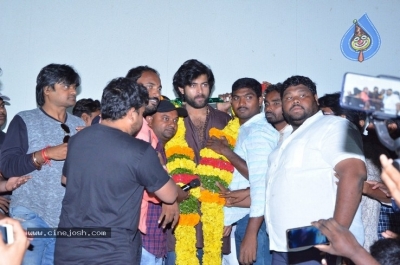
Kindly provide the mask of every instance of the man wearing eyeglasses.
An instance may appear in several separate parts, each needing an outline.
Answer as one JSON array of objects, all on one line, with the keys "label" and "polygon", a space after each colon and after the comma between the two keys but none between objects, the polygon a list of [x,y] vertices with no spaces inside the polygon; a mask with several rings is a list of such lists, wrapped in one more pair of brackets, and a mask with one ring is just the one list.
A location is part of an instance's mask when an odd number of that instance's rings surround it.
[{"label": "man wearing eyeglasses", "polygon": [[[14,191],[11,199],[10,210],[10,216],[20,221],[23,228],[36,230],[46,228],[54,228],[58,226],[62,200],[64,196],[65,190],[60,181],[62,169],[67,152],[67,143],[70,137],[77,132],[76,127],[84,126],[84,122],[79,118],[67,113],[67,108],[74,106],[76,102],[76,89],[80,84],[80,78],[73,68],[67,65],[51,64],[44,67],[40,72],[37,78],[36,93],[36,100],[38,108],[21,112],[16,115],[10,123],[6,137],[1,150],[2,154],[1,159],[2,170],[5,177],[31,175],[32,179],[20,188]],[[53,264],[55,237],[41,237],[37,234],[31,242],[32,248],[25,253],[23,264]]]}]

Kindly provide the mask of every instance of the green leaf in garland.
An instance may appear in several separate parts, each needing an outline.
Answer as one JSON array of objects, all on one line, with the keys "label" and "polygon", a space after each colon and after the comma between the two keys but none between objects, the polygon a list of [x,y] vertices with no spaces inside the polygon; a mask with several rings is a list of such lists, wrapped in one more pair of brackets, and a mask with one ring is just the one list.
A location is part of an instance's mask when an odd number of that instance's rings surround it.
[{"label": "green leaf in garland", "polygon": [[192,195],[190,195],[189,198],[183,201],[179,204],[180,213],[182,214],[186,214],[197,213],[198,211],[198,200]]},{"label": "green leaf in garland", "polygon": [[185,168],[177,168],[173,170],[172,170],[169,175],[180,174],[190,174],[194,173],[190,170]]},{"label": "green leaf in garland", "polygon": [[186,159],[191,160],[190,157],[187,156],[182,154],[173,154],[175,155],[171,155],[168,159],[167,161],[170,162],[174,161],[176,159]]},{"label": "green leaf in garland", "polygon": [[216,193],[220,192],[219,188],[216,186],[215,182],[219,181],[218,182],[225,187],[228,187],[228,183],[227,183],[223,180],[217,176],[201,175],[199,175],[200,180],[203,188],[204,188],[212,192]]}]

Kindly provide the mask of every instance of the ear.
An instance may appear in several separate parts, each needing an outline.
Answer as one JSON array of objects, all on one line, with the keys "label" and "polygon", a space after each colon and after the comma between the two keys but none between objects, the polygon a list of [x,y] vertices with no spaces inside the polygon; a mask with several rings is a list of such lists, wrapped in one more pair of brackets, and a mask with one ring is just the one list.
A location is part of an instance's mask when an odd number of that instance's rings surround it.
[{"label": "ear", "polygon": [[263,96],[259,97],[259,107],[261,107],[263,103],[263,97],[261,97]]},{"label": "ear", "polygon": [[361,128],[364,128],[365,124],[365,120],[359,120],[359,124]]},{"label": "ear", "polygon": [[90,118],[90,116],[88,114],[84,113],[81,115],[81,119],[87,124]]},{"label": "ear", "polygon": [[133,108],[129,109],[126,116],[133,122],[135,122],[137,118],[136,119],[137,115],[137,112],[136,114],[135,108],[131,107]]},{"label": "ear", "polygon": [[318,97],[317,93],[316,95],[315,93],[314,97],[317,104],[319,107]]},{"label": "ear", "polygon": [[43,91],[44,95],[48,95],[50,93],[51,87],[49,86],[47,86],[43,88]]},{"label": "ear", "polygon": [[184,88],[178,87],[178,88],[180,92],[180,93],[184,95],[185,93],[184,92]]},{"label": "ear", "polygon": [[152,125],[153,117],[154,116],[149,116],[151,115],[145,117],[145,118],[150,128],[152,128],[153,124]]}]

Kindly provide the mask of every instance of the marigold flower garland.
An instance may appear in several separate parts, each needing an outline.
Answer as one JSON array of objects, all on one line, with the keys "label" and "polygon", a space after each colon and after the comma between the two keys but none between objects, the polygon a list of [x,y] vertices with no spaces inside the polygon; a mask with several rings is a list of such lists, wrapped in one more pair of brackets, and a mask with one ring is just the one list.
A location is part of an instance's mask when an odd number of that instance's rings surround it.
[{"label": "marigold flower garland", "polygon": [[[200,216],[198,212],[198,202],[197,200],[200,195],[200,188],[194,188],[196,189],[191,189],[189,198],[180,203],[180,217],[177,225],[175,231],[176,244],[175,248],[176,256],[176,260],[175,264],[180,265],[185,265],[189,264],[198,265],[199,261],[197,257],[196,240],[196,234],[195,225],[199,223],[200,219]],[[176,134],[166,145],[167,167],[168,171],[176,183],[179,185],[187,184],[192,180],[198,177],[193,174],[196,165],[194,162],[194,151],[187,145],[185,138],[185,132],[186,132],[183,119],[179,119],[178,124],[178,129]]]},{"label": "marigold flower garland", "polygon": [[[225,157],[208,148],[203,148],[200,152],[201,159],[198,166],[196,167],[195,172],[200,178],[204,190],[201,190],[199,200],[201,203],[201,220],[203,224],[204,251],[203,258],[203,264],[209,265],[214,264],[221,264],[221,250],[222,246],[223,222],[224,217],[223,212],[223,207],[225,203],[224,199],[219,197],[219,190],[215,183],[217,181],[224,186],[227,187],[232,180],[234,168]],[[212,128],[209,133],[211,137],[221,138],[225,137],[232,149],[235,145],[240,126],[238,120],[233,118],[223,130]]]},{"label": "marigold flower garland", "polygon": [[[176,265],[199,264],[196,254],[196,238],[194,226],[199,222],[198,206],[197,199],[202,202],[201,207],[203,227],[204,247],[203,264],[208,265],[221,264],[221,258],[222,237],[223,229],[223,207],[225,200],[218,195],[219,190],[215,184],[216,180],[227,188],[232,179],[233,167],[225,157],[216,153],[210,149],[205,148],[200,151],[201,160],[197,168],[194,162],[194,152],[188,145],[185,139],[185,135],[186,131],[183,119],[178,120],[178,129],[176,135],[166,144],[167,164],[167,168],[176,183],[181,184],[189,183],[192,179],[198,177],[193,174],[198,175],[202,183],[203,191],[199,188],[191,189],[189,198],[180,203],[180,219],[175,230],[176,244]],[[211,128],[209,134],[218,138],[225,137],[232,149],[234,147],[240,126],[237,118],[233,120],[222,130]]]}]

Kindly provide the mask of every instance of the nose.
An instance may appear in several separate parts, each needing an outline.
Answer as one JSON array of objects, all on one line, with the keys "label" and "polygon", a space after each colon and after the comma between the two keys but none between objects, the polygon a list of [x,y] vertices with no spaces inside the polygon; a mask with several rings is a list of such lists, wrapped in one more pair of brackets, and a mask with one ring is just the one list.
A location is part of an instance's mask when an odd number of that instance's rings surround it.
[{"label": "nose", "polygon": [[239,101],[239,105],[242,106],[246,104],[246,98],[244,97],[240,97]]},{"label": "nose", "polygon": [[296,105],[300,103],[300,101],[299,97],[294,97],[293,102],[293,104],[297,104]]},{"label": "nose", "polygon": [[197,85],[199,86],[196,86],[196,94],[199,95],[203,94],[203,90],[201,85]]}]

